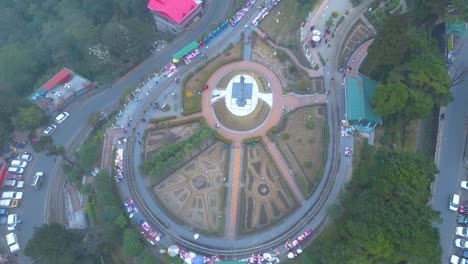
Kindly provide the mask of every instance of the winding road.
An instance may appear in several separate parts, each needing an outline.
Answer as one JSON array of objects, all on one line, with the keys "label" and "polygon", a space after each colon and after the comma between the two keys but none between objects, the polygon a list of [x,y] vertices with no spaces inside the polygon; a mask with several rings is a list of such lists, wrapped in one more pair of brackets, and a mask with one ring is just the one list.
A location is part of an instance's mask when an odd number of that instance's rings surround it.
[{"label": "winding road", "polygon": [[[164,236],[163,246],[176,243],[183,247],[205,255],[220,255],[239,258],[283,245],[288,239],[302,234],[305,229],[319,230],[327,216],[327,208],[334,203],[343,187],[352,165],[352,159],[342,159],[342,146],[352,146],[352,139],[339,137],[339,121],[344,115],[344,90],[328,95],[328,123],[330,130],[330,143],[328,147],[328,157],[323,179],[310,199],[306,200],[301,206],[284,221],[264,232],[250,235],[231,240],[201,236],[198,240],[194,240],[192,231],[180,225],[171,218],[157,205],[138,174],[137,166],[140,162],[141,145],[136,144],[136,133],[146,126],[140,119],[149,115],[150,105],[172,85],[173,77],[162,82],[159,86],[140,106],[134,114],[134,119],[138,130],[129,138],[124,155],[125,167],[127,172],[126,183],[120,185],[123,196],[129,195],[135,200],[142,215],[152,225],[161,230]],[[85,132],[84,128],[90,113],[106,111],[114,107],[124,89],[137,86],[145,77],[171,60],[170,56],[209,28],[210,23],[216,23],[223,19],[228,9],[224,2],[212,0],[208,2],[206,12],[201,20],[175,42],[156,55],[148,59],[108,89],[83,102],[77,102],[67,107],[72,116],[59,127],[53,137],[56,144],[60,146],[73,146],[68,150],[74,152],[73,148]],[[24,218],[31,219],[19,235],[19,241],[26,241],[31,238],[34,226],[38,226],[45,222],[54,222],[60,219],[50,219],[49,209],[57,210],[60,205],[49,202],[62,199],[60,189],[64,180],[62,175],[56,172],[59,163],[44,155],[38,153],[35,157],[35,167],[54,177],[47,177],[44,185],[48,187],[41,190],[30,200],[25,200],[21,209]],[[240,25],[234,28],[229,27],[210,43],[210,48],[203,53],[208,57],[215,56],[227,47],[229,43],[238,40],[244,27]],[[323,70],[327,92],[330,91],[329,82],[329,71],[334,72],[337,68],[336,61],[331,61]],[[203,59],[197,57],[189,67],[183,67],[178,74],[182,77]],[[257,9],[253,9],[243,21],[250,21]],[[20,263],[32,263],[24,255],[19,256]]]}]

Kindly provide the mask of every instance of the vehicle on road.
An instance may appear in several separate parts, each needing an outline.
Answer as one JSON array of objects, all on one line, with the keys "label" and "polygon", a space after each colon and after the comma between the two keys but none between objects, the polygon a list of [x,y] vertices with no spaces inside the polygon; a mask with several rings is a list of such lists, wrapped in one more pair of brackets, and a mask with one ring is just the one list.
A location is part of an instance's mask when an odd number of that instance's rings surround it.
[{"label": "vehicle on road", "polygon": [[461,181],[460,186],[462,189],[468,190],[468,181]]},{"label": "vehicle on road", "polygon": [[24,172],[24,168],[18,167],[9,167],[8,170],[9,173],[18,174],[23,174]]},{"label": "vehicle on road", "polygon": [[55,118],[55,122],[58,124],[62,124],[69,116],[69,113],[67,112],[63,112],[61,113]]},{"label": "vehicle on road", "polygon": [[460,257],[456,255],[451,255],[450,262],[452,264],[468,264],[468,260],[464,258]]},{"label": "vehicle on road", "polygon": [[[8,179],[3,182],[3,186],[7,188],[23,188],[24,186],[24,181],[20,180],[12,179]],[[14,175],[17,176],[19,175]]]},{"label": "vehicle on road", "polygon": [[6,235],[6,240],[9,247],[11,253],[14,253],[20,250],[20,249],[17,237],[15,233],[10,233]]},{"label": "vehicle on road", "polygon": [[458,209],[458,207],[460,203],[460,196],[457,194],[452,194],[450,197],[449,205],[449,209],[452,211],[457,211]]},{"label": "vehicle on road", "polygon": [[18,219],[16,214],[9,214],[7,218],[7,229],[8,231],[12,231],[16,229],[17,224],[21,223],[20,222]]},{"label": "vehicle on road", "polygon": [[455,242],[455,246],[459,248],[466,249],[468,249],[468,240],[462,239],[456,239]]},{"label": "vehicle on road", "polygon": [[42,182],[44,178],[44,173],[39,171],[37,172],[36,173],[33,178],[33,182],[31,184],[32,187],[36,189],[38,189],[42,183]]},{"label": "vehicle on road", "polygon": [[27,161],[17,160],[12,160],[10,164],[10,166],[14,167],[18,167],[23,168],[27,167],[28,163]]},{"label": "vehicle on road", "polygon": [[468,225],[468,216],[462,215],[458,215],[457,220],[457,222],[461,224]]},{"label": "vehicle on road", "polygon": [[43,132],[44,135],[49,135],[53,134],[53,133],[57,127],[55,124],[52,124],[48,126]]},{"label": "vehicle on road", "polygon": [[456,231],[455,234],[459,236],[466,237],[468,238],[468,228],[464,227],[456,227]]},{"label": "vehicle on road", "polygon": [[16,159],[19,160],[26,161],[28,162],[32,160],[32,155],[30,153],[26,152],[19,154]]},{"label": "vehicle on road", "polygon": [[14,208],[18,207],[19,203],[19,200],[15,199],[0,199],[0,208]]},{"label": "vehicle on road", "polygon": [[4,199],[22,199],[23,195],[23,192],[9,191],[5,192],[3,192],[1,198]]}]

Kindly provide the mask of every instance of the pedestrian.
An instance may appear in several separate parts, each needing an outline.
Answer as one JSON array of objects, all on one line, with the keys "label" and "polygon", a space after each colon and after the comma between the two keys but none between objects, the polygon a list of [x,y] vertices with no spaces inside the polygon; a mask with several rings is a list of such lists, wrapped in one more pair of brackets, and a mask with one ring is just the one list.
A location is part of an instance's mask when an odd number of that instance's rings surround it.
[{"label": "pedestrian", "polygon": [[138,139],[138,144],[141,145],[141,141],[139,140]]},{"label": "pedestrian", "polygon": [[140,135],[140,132],[137,132],[137,135]]}]

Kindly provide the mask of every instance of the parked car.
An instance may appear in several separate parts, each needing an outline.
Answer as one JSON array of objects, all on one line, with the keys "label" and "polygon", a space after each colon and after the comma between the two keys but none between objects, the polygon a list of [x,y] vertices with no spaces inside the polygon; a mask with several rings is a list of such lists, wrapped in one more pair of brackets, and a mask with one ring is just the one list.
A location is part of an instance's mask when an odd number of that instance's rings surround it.
[{"label": "parked car", "polygon": [[17,157],[17,160],[27,161],[28,162],[32,160],[32,155],[30,154],[31,153],[25,152],[21,154],[20,153]]},{"label": "parked car", "polygon": [[23,175],[19,174],[9,173],[8,175],[7,173],[6,179],[9,180],[21,180],[23,179]]},{"label": "parked car", "polygon": [[459,248],[466,249],[468,249],[468,240],[462,239],[456,239],[455,242],[455,246]]},{"label": "parked car", "polygon": [[461,181],[460,186],[462,189],[468,190],[468,181]]},{"label": "parked car", "polygon": [[462,205],[458,207],[458,212],[462,214],[467,214],[468,216],[468,207],[464,205]]},{"label": "parked car", "polygon": [[16,229],[17,224],[21,223],[18,218],[16,214],[9,214],[7,220],[7,229],[8,231],[12,231]]},{"label": "parked car", "polygon": [[468,225],[468,216],[462,215],[458,215],[457,220],[457,222],[461,224]]},{"label": "parked car", "polygon": [[15,233],[10,233],[6,235],[6,240],[12,254],[20,250],[20,249],[17,237]]},{"label": "parked car", "polygon": [[55,119],[55,121],[57,124],[61,124],[69,117],[69,113],[65,112],[63,112],[59,114]]},{"label": "parked car", "polygon": [[24,172],[24,168],[18,167],[9,167],[8,170],[9,173],[18,174],[23,174]]},{"label": "parked car", "polygon": [[456,231],[455,234],[459,236],[466,237],[468,238],[468,228],[464,227],[456,227]]},{"label": "parked car", "polygon": [[19,160],[12,160],[11,163],[10,163],[12,167],[19,167],[23,168],[27,167],[28,163],[27,161]]},{"label": "parked car", "polygon": [[3,192],[1,196],[1,199],[22,199],[23,196],[23,192],[9,191],[5,192]]},{"label": "parked car", "polygon": [[460,257],[456,255],[451,255],[450,262],[452,264],[468,264],[468,260],[466,258]]},{"label": "parked car", "polygon": [[449,205],[449,209],[452,211],[457,211],[460,203],[460,196],[457,194],[452,194],[450,197]]},{"label": "parked car", "polygon": [[43,132],[44,135],[49,135],[53,134],[53,133],[55,130],[57,126],[54,124],[52,124],[48,126]]}]

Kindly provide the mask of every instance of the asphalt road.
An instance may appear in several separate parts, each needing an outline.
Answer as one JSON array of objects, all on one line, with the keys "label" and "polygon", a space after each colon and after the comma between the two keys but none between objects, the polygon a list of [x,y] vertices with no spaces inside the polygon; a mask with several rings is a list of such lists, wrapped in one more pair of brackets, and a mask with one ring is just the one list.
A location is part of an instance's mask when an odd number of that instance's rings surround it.
[{"label": "asphalt road", "polygon": [[[437,165],[440,172],[436,177],[434,184],[433,193],[432,205],[434,209],[440,211],[440,215],[443,220],[442,224],[434,224],[440,231],[441,244],[443,251],[441,263],[448,263],[451,254],[461,254],[461,250],[454,246],[456,219],[457,213],[448,210],[449,196],[454,193],[461,194],[461,201],[468,200],[468,191],[462,190],[459,186],[461,180],[466,179],[465,170],[463,167],[463,148],[465,140],[466,131],[465,127],[466,123],[465,119],[467,115],[468,107],[466,100],[468,97],[468,80],[466,77],[465,80],[451,89],[454,99],[445,109],[445,117],[441,124],[440,147]],[[453,75],[457,68],[468,70],[468,65],[463,63],[463,59],[468,58],[468,51],[462,48],[459,52],[454,64],[450,70]],[[464,44],[468,44],[468,37],[458,39],[460,40],[455,43],[455,49]]]},{"label": "asphalt road", "polygon": [[[128,87],[134,87],[141,82],[144,77],[153,72],[156,68],[160,68],[170,62],[172,54],[176,52],[189,43],[197,39],[201,34],[210,32],[210,24],[219,22],[223,20],[230,6],[230,2],[226,1],[222,1],[208,0],[203,17],[186,32],[160,52],[144,61],[138,68],[126,75],[124,79],[117,83],[111,88],[106,90],[82,103],[73,103],[67,109],[70,113],[70,117],[62,125],[58,126],[56,131],[52,136],[56,145],[61,146],[67,146],[75,137],[82,125],[87,122],[89,114],[93,112],[99,112],[115,103],[119,98],[122,91]],[[25,175],[26,183],[24,198],[17,212],[19,216],[24,222],[17,234],[21,247],[24,248],[27,242],[32,236],[35,227],[40,226],[43,222],[44,217],[43,213],[45,205],[47,190],[51,177],[54,177],[53,170],[55,165],[54,158],[41,154],[35,154],[34,159],[28,168]],[[35,190],[29,186],[32,180],[33,173],[39,170],[44,171],[47,176],[44,181],[41,189]],[[20,250],[19,259],[19,263],[24,264],[31,263],[30,259],[24,256]],[[48,190],[53,192],[56,190]]]}]

